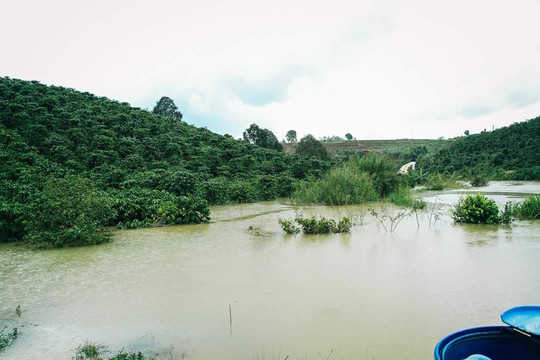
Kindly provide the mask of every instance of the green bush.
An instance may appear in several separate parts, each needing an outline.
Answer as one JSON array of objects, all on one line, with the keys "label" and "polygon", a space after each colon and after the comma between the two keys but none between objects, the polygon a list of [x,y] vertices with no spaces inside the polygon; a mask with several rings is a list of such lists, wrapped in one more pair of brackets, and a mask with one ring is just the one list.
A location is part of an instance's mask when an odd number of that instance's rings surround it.
[{"label": "green bush", "polygon": [[108,240],[108,235],[101,229],[114,214],[110,201],[103,193],[93,188],[90,182],[80,177],[66,177],[66,178],[46,180],[42,188],[34,193],[26,210],[24,225],[26,231],[25,240],[30,244],[40,248],[91,245],[98,244]]},{"label": "green bush", "polygon": [[210,212],[207,201],[195,196],[178,196],[166,191],[133,188],[126,190],[118,190],[109,192],[108,196],[112,199],[112,207],[116,212],[116,216],[109,219],[109,225],[115,225],[121,228],[128,228],[147,227],[153,225],[171,225],[208,222]]},{"label": "green bush", "polygon": [[300,228],[299,228],[295,225],[295,221],[290,219],[278,219],[279,224],[280,224],[283,231],[287,234],[292,235],[296,234],[300,232]]},{"label": "green bush", "polygon": [[110,354],[109,347],[103,344],[95,343],[87,341],[83,344],[78,346],[75,350],[75,354],[72,358],[72,360],[103,360],[107,359],[108,354]]},{"label": "green bush", "polygon": [[394,192],[398,191],[406,185],[405,178],[397,173],[396,165],[387,158],[379,158],[372,155],[367,157],[354,156],[345,163],[318,179],[311,178],[298,184],[293,196],[294,200],[299,203],[330,205],[341,205],[358,204],[381,199]]},{"label": "green bush", "polygon": [[352,226],[352,222],[350,218],[348,217],[345,217],[341,218],[337,225],[337,227],[334,232],[339,233],[346,233],[350,232]]},{"label": "green bush", "polygon": [[307,218],[298,215],[294,220],[288,219],[278,219],[278,221],[284,231],[288,234],[297,234],[301,229],[295,225],[295,222],[300,225],[304,234],[317,234],[340,233],[345,233],[350,232],[353,223],[349,217],[343,217],[337,222],[332,219],[328,219],[322,216],[318,219],[314,216]]},{"label": "green bush", "polygon": [[0,243],[5,242],[11,242],[19,240],[23,236],[24,232],[23,217],[26,212],[26,205],[16,202],[10,202],[0,199]]},{"label": "green bush", "polygon": [[404,179],[401,175],[397,173],[398,168],[396,164],[387,157],[377,157],[373,154],[366,157],[353,156],[349,161],[350,166],[357,171],[366,173],[370,176],[373,185],[380,199],[399,189],[404,183]]},{"label": "green bush", "polygon": [[540,219],[540,195],[534,195],[527,198],[521,202],[515,205],[513,209],[514,215],[516,218],[525,220]]},{"label": "green bush", "polygon": [[474,187],[481,187],[486,186],[490,183],[489,182],[484,176],[480,175],[477,175],[473,177],[471,181],[471,186]]},{"label": "green bush", "polygon": [[456,176],[454,175],[441,174],[437,173],[438,174],[433,174],[429,176],[427,181],[425,185],[426,189],[430,190],[437,191],[450,188],[457,188],[459,187]]},{"label": "green bush", "polygon": [[227,191],[227,179],[223,178],[215,178],[204,181],[203,183],[199,184],[198,191],[202,198],[206,199],[209,203],[215,205],[228,203],[229,199]]},{"label": "green bush", "polygon": [[455,222],[471,223],[476,224],[492,224],[509,223],[511,220],[511,211],[508,206],[505,206],[505,210],[499,215],[499,209],[494,200],[488,198],[479,193],[475,195],[468,195],[464,198],[462,198],[452,211],[452,217]]},{"label": "green bush", "polygon": [[362,203],[377,200],[377,193],[369,175],[365,173],[357,171],[345,165],[332,170],[331,172],[319,179],[312,179],[299,183],[293,195],[293,199],[299,203],[330,205],[345,205]]}]

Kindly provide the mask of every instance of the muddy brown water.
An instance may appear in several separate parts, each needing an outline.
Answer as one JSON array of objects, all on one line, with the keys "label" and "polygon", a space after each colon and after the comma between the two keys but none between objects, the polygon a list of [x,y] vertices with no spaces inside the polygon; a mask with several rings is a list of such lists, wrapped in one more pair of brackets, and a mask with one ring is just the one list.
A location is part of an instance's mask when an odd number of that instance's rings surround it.
[{"label": "muddy brown water", "polygon": [[[455,225],[446,212],[465,190],[422,194],[429,202],[428,212],[419,215],[419,228],[415,216],[406,217],[391,234],[386,232],[364,206],[330,208],[326,207],[296,208],[288,204],[276,202],[216,207],[212,209],[212,222],[208,224],[121,231],[115,233],[113,241],[102,246],[44,251],[28,251],[12,245],[0,245],[0,320],[6,326],[23,323],[22,335],[1,357],[7,359],[70,359],[75,348],[86,340],[108,344],[112,350],[165,349],[174,345],[173,353],[192,359],[294,359],[433,359],[433,348],[440,339],[449,333],[468,327],[501,324],[499,316],[505,309],[519,305],[540,304],[540,221],[518,221],[509,226]],[[297,212],[334,217],[356,214],[361,225],[354,226],[350,234],[287,236],[279,228],[278,218],[292,218]],[[481,190],[501,202],[520,199],[524,194],[540,193],[540,182],[494,182]],[[23,311],[21,319],[13,319],[13,311],[19,303]]]}]

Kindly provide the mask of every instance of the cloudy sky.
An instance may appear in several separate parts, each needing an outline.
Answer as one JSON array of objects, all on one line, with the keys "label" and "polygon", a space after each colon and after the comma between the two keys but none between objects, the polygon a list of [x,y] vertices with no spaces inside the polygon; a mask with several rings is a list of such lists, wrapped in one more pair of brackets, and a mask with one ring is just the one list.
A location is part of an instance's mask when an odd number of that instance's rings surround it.
[{"label": "cloudy sky", "polygon": [[454,137],[468,129],[473,133],[540,116],[540,39],[538,27],[539,0],[456,0],[452,1],[424,0],[393,1],[345,0],[320,1],[314,0],[220,0],[137,1],[18,0],[1,3],[0,40],[0,75],[75,88],[151,110],[161,96],[169,96],[176,102],[187,122],[238,137],[252,122],[272,130],[280,140],[289,129],[295,129],[300,136],[310,133],[318,137],[351,133],[359,139]]}]

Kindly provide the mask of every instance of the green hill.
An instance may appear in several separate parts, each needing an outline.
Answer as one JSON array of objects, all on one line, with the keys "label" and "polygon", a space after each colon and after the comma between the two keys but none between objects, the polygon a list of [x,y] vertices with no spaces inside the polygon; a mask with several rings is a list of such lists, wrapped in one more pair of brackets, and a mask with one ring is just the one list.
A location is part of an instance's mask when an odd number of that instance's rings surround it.
[{"label": "green hill", "polygon": [[[95,231],[103,224],[130,227],[207,221],[209,217],[208,204],[268,200],[289,195],[296,181],[328,170],[331,163],[267,149],[212,132],[204,128],[198,128],[176,119],[162,116],[116,101],[66,88],[7,78],[0,79],[0,242],[25,239],[36,244],[59,246],[103,241],[98,236],[86,241],[81,234],[90,223]],[[71,240],[55,242],[58,231],[63,233],[58,236]]]},{"label": "green hill", "polygon": [[[415,149],[419,148],[423,148],[426,153],[435,151],[448,146],[452,142],[448,140],[421,139],[397,139],[393,140],[353,140],[337,142],[325,142],[324,145],[331,154],[335,154],[339,157],[349,154],[358,153],[370,153],[383,154],[396,159],[400,159],[408,154]],[[409,161],[407,158],[402,161]]]},{"label": "green hill", "polygon": [[441,149],[423,158],[420,167],[425,171],[443,173],[455,173],[468,177],[476,175],[482,175],[494,179],[540,180],[540,148],[539,144],[540,134],[540,117],[521,122],[489,132],[485,131],[480,133],[455,139],[449,147]]}]

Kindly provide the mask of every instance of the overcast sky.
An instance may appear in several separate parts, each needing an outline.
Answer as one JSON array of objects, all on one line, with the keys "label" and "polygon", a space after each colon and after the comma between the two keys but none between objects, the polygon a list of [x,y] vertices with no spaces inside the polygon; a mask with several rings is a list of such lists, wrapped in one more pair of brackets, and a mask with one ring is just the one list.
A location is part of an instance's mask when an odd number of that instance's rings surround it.
[{"label": "overcast sky", "polygon": [[310,132],[317,137],[350,133],[359,139],[456,137],[468,129],[473,133],[540,116],[540,32],[538,28],[539,0],[470,0],[344,1],[245,0],[137,1],[18,0],[2,2],[0,28],[0,75],[75,88],[151,110],[161,96],[171,96],[183,114],[186,122],[238,137],[252,123],[270,129],[282,140],[287,130],[294,129],[301,136]]}]

